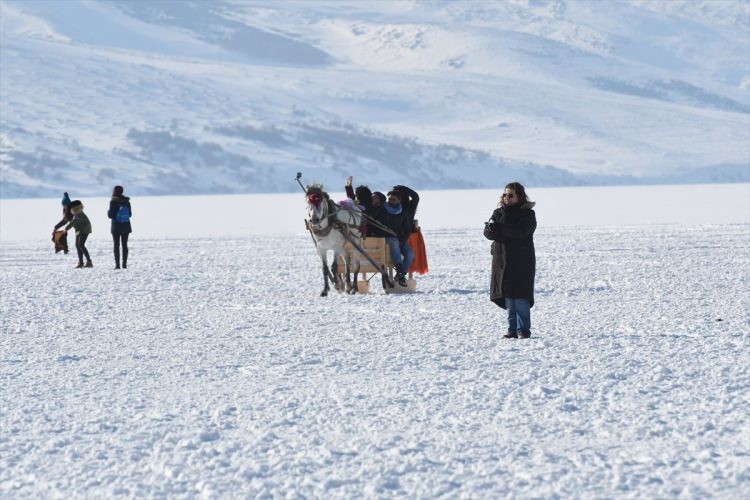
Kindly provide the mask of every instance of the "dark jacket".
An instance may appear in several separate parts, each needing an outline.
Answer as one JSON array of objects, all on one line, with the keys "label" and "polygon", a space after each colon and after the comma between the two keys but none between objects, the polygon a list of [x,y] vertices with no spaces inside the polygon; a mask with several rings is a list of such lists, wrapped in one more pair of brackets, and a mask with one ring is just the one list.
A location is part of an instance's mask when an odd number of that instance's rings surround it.
[{"label": "dark jacket", "polygon": [[419,195],[409,187],[401,185],[396,185],[393,189],[401,194],[401,204],[410,228],[410,232],[415,232],[415,225],[414,221],[419,200]]},{"label": "dark jacket", "polygon": [[72,220],[72,216],[69,205],[65,205],[62,210],[63,212],[62,218],[54,227],[55,231],[60,228],[64,226]]},{"label": "dark jacket", "polygon": [[118,222],[116,219],[117,214],[121,206],[127,206],[132,216],[132,210],[129,197],[122,195],[114,195],[111,199],[107,216],[112,220],[111,225],[111,234],[128,234],[132,232],[131,222]]},{"label": "dark jacket", "polygon": [[74,228],[77,234],[90,234],[92,231],[92,227],[91,223],[89,219],[83,211],[80,211],[72,216],[71,220],[65,228],[66,231]]},{"label": "dark jacket", "polygon": [[[406,242],[411,234],[411,230],[405,213],[402,206],[400,214],[390,214],[385,207],[381,207],[377,213],[377,218],[378,222],[392,230],[401,243]],[[382,236],[393,237],[391,234],[387,234],[383,232]]]},{"label": "dark jacket", "polygon": [[345,188],[347,196],[350,200],[355,200],[360,206],[364,208],[363,212],[367,217],[364,218],[365,226],[363,234],[367,236],[374,236],[381,237],[386,235],[385,232],[378,228],[376,225],[372,224],[368,218],[372,220],[377,220],[377,214],[378,210],[372,205],[372,199],[359,200],[355,195],[355,192],[351,185],[346,185]]},{"label": "dark jacket", "polygon": [[522,206],[502,207],[494,211],[484,233],[485,237],[493,241],[491,248],[492,260],[490,295],[490,300],[505,310],[505,297],[516,298],[524,298],[529,301],[530,307],[534,305],[535,254],[533,234],[537,226],[533,202],[528,202]]}]

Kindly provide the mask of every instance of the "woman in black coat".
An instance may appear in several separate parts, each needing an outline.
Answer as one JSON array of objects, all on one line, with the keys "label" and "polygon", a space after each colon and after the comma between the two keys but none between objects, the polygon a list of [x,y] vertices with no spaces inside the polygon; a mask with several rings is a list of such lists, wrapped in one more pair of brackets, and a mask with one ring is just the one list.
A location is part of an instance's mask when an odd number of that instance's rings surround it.
[{"label": "woman in black coat", "polygon": [[127,268],[128,250],[127,244],[129,235],[132,231],[130,220],[132,214],[130,198],[123,195],[124,190],[122,186],[115,186],[112,195],[108,212],[108,217],[112,220],[111,225],[111,231],[113,238],[114,245],[115,269],[120,269],[120,244],[122,247],[122,269]]},{"label": "woman in black coat", "polygon": [[530,310],[534,303],[535,254],[533,236],[537,224],[534,209],[535,203],[528,200],[524,187],[520,183],[514,182],[506,185],[500,204],[486,224],[484,234],[486,238],[493,241],[491,248],[492,260],[490,300],[508,312],[508,331],[504,338],[529,338],[531,334]]}]

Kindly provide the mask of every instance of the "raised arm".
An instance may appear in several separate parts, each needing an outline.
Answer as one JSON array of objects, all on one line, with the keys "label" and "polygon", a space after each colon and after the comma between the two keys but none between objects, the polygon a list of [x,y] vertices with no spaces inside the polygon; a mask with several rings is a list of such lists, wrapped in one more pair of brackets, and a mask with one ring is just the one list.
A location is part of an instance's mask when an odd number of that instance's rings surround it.
[{"label": "raised arm", "polygon": [[415,210],[419,202],[419,196],[417,192],[410,188],[406,186],[402,185],[396,185],[393,189],[401,192],[405,194],[409,197],[409,201],[413,206]]}]

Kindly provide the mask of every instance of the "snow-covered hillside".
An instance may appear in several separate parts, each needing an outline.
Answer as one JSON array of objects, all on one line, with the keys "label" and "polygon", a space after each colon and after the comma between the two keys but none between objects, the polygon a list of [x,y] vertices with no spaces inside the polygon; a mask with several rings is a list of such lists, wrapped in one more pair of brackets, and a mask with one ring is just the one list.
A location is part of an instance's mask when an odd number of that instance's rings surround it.
[{"label": "snow-covered hillside", "polygon": [[409,184],[421,189],[498,187],[515,178],[533,186],[583,184],[748,181],[750,174],[750,2],[745,0],[641,1],[524,0],[499,2],[435,1],[240,1],[189,2],[118,0],[48,2],[0,0],[0,197],[40,197],[71,189],[88,196],[105,195],[115,182],[138,194],[278,192],[294,190],[288,181],[301,169],[313,179],[332,184],[349,174],[373,185]]}]

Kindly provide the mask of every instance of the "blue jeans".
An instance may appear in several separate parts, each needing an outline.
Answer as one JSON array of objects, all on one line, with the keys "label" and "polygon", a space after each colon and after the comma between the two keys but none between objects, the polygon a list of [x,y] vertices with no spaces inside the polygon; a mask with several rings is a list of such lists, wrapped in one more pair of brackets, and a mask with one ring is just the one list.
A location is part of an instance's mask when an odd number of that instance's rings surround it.
[{"label": "blue jeans", "polygon": [[509,331],[514,332],[524,332],[531,333],[530,306],[528,299],[505,297],[505,303],[508,314]]},{"label": "blue jeans", "polygon": [[403,256],[403,261],[404,273],[408,273],[409,270],[414,260],[414,252],[408,242],[403,243],[405,244],[400,245],[400,251]]},{"label": "blue jeans", "polygon": [[391,258],[398,272],[399,268],[403,270],[403,258],[401,253],[400,244],[398,238],[394,237],[385,237],[386,243],[389,247],[391,255]]}]

